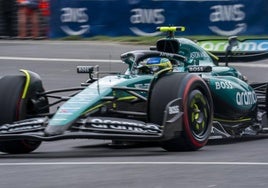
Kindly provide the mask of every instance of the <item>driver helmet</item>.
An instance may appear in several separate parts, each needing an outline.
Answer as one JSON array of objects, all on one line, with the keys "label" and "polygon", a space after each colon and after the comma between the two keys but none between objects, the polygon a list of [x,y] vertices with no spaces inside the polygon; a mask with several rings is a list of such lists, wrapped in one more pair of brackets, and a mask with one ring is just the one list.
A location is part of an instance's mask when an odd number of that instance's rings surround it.
[{"label": "driver helmet", "polygon": [[151,73],[155,74],[153,73],[159,72],[159,71],[167,68],[172,69],[172,65],[169,59],[165,58],[155,57],[152,58],[148,58],[148,59],[145,65],[143,66],[146,67],[150,72]]}]

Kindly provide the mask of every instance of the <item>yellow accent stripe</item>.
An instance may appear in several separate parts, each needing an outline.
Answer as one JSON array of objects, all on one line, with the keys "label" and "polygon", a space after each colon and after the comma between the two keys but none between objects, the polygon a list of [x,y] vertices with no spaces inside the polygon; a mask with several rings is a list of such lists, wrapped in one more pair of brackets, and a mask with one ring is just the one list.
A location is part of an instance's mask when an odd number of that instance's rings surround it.
[{"label": "yellow accent stripe", "polygon": [[106,104],[110,103],[112,102],[104,102],[106,103],[102,103],[91,108],[85,111],[82,115],[84,115],[90,112],[103,106]]},{"label": "yellow accent stripe", "polygon": [[126,97],[122,97],[117,99],[117,101],[130,100],[136,99],[138,97],[132,96],[128,96]]},{"label": "yellow accent stripe", "polygon": [[25,99],[29,88],[30,82],[30,78],[31,80],[29,72],[27,70],[21,69],[19,70],[24,73],[26,77],[26,81],[23,92],[22,99]]},{"label": "yellow accent stripe", "polygon": [[162,74],[160,73],[171,71],[172,69],[173,68],[168,68],[170,67],[163,69],[155,73],[154,75],[157,75],[155,76]]},{"label": "yellow accent stripe", "polygon": [[[105,102],[97,105],[85,111],[83,114],[84,115],[101,107],[112,102],[113,101],[107,101],[109,102]],[[136,98],[138,97],[133,96],[129,96],[127,97],[123,97],[116,100],[116,101],[131,100]]]},{"label": "yellow accent stripe", "polygon": [[224,122],[234,123],[239,122],[243,122],[250,121],[253,119],[249,118],[236,120],[228,120],[224,119],[214,118],[214,120]]},{"label": "yellow accent stripe", "polygon": [[219,60],[219,57],[218,57],[212,53],[208,51],[206,51],[210,56],[211,57],[217,61]]}]

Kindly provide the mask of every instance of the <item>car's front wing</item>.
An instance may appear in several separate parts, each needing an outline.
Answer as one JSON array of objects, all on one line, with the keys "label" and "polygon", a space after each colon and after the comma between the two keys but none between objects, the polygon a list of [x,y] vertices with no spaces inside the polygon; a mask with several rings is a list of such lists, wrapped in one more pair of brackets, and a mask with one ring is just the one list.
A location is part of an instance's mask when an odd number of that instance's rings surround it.
[{"label": "car's front wing", "polygon": [[[9,124],[0,125],[0,141],[25,139],[45,141],[51,141],[67,139],[100,139],[115,140],[138,141],[156,141],[167,140],[177,136],[182,130],[182,117],[183,113],[181,109],[181,99],[175,99],[168,104],[166,108],[164,117],[163,124],[159,125],[131,119],[111,117],[94,117],[80,118],[62,134],[49,134],[45,131],[48,127],[49,118],[36,118],[19,121]],[[169,108],[175,105],[179,107],[177,112],[170,111]]]}]

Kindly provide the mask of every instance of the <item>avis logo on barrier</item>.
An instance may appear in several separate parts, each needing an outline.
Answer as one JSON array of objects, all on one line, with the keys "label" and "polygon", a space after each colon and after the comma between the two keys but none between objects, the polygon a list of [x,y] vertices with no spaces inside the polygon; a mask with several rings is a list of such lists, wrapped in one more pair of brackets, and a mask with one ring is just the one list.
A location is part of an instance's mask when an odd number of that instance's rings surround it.
[{"label": "avis logo on barrier", "polygon": [[66,7],[61,9],[61,10],[63,13],[61,15],[61,21],[63,24],[61,27],[61,28],[66,34],[71,35],[82,35],[88,32],[89,32],[90,27],[91,26],[87,24],[88,22],[88,16],[86,12],[87,10],[87,8],[75,8]]},{"label": "avis logo on barrier", "polygon": [[164,9],[144,9],[138,8],[130,10],[131,14],[130,21],[134,26],[129,29],[134,33],[139,36],[156,36],[160,34],[160,32],[155,32],[149,33],[139,29],[137,25],[142,24],[149,24],[160,25],[164,23],[165,22]]},{"label": "avis logo on barrier", "polygon": [[[232,5],[220,5],[212,6],[210,9],[213,11],[210,15],[210,21],[216,25],[209,26],[209,29],[213,32],[219,35],[227,36],[236,35],[245,31],[246,31],[247,25],[247,24],[243,22],[246,16],[245,12],[243,11],[244,5],[242,4],[236,4]],[[223,22],[229,22],[231,26],[231,22],[235,23],[233,27],[233,29],[224,29],[220,27],[220,23],[222,23]]]}]

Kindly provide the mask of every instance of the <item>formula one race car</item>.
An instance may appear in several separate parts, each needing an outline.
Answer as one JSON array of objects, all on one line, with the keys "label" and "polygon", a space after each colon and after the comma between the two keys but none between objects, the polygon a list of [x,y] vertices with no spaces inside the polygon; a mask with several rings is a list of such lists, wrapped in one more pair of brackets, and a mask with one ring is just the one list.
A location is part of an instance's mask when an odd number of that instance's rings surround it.
[{"label": "formula one race car", "polygon": [[[64,139],[103,139],[124,142],[158,142],[166,151],[197,150],[204,146],[210,138],[240,137],[247,135],[255,135],[265,132],[267,124],[267,117],[268,99],[267,92],[268,88],[267,83],[259,83],[249,84],[243,75],[234,68],[227,66],[218,66],[218,62],[224,60],[230,56],[232,47],[236,44],[234,37],[231,39],[225,56],[218,58],[214,55],[206,51],[193,41],[183,38],[174,38],[174,32],[178,30],[184,30],[184,27],[159,27],[160,31],[167,32],[167,37],[157,41],[156,46],[146,50],[139,50],[127,52],[121,55],[121,60],[129,66],[125,74],[112,74],[100,78],[101,72],[98,66],[77,66],[77,73],[89,73],[89,79],[78,88],[61,89],[50,91],[44,91],[40,77],[36,73],[26,70],[21,70],[22,74],[4,76],[0,78],[0,151],[8,153],[28,153],[38,148],[42,141],[52,141]],[[50,107],[58,104],[59,106],[55,113],[50,113]],[[63,92],[72,92],[68,97],[59,95]],[[252,55],[258,56],[258,52]]]}]

